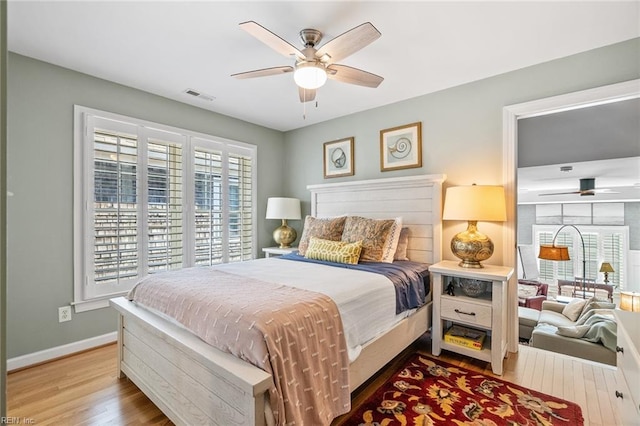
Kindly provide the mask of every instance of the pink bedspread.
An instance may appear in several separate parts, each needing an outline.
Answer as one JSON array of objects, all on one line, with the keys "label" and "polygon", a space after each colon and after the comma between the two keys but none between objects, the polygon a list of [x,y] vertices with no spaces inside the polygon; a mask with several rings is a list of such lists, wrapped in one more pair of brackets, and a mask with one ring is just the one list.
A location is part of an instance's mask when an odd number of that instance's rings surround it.
[{"label": "pink bedspread", "polygon": [[270,401],[277,424],[314,425],[330,424],[333,418],[350,410],[350,397],[348,375],[348,356],[340,317],[336,304],[328,297],[319,293],[265,282],[220,271],[213,268],[189,268],[183,270],[152,275],[135,286],[129,294],[129,299],[172,317],[212,346],[235,355],[270,373],[275,381],[270,393]]}]

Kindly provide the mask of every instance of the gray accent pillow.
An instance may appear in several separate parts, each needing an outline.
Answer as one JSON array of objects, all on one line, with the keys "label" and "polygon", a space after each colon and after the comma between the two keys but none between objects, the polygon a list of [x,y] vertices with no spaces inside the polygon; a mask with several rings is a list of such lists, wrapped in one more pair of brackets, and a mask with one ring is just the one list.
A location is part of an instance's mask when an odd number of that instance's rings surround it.
[{"label": "gray accent pillow", "polygon": [[581,314],[584,307],[588,300],[580,299],[573,299],[563,308],[562,314],[569,319],[574,322],[578,319]]}]

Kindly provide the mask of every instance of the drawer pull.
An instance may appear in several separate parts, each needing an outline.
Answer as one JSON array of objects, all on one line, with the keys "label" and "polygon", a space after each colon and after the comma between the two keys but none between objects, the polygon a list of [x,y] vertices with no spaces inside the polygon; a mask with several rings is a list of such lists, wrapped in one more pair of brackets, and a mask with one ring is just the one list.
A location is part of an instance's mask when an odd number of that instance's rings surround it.
[{"label": "drawer pull", "polygon": [[615,392],[616,398],[618,398],[623,399],[624,397],[623,398],[623,393],[616,390]]},{"label": "drawer pull", "polygon": [[616,346],[616,352],[623,353],[624,355],[624,348],[619,346]]},{"label": "drawer pull", "polygon": [[454,311],[458,314],[462,314],[471,316],[475,316],[477,314],[474,312],[465,312],[460,310],[456,308]]}]

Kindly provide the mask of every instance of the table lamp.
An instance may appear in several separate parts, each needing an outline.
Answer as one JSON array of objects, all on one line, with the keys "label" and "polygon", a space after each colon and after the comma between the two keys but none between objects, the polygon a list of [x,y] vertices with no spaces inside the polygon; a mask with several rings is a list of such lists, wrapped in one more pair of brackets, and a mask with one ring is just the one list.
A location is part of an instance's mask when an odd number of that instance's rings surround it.
[{"label": "table lamp", "polygon": [[607,284],[609,283],[608,276],[609,273],[611,273],[615,272],[610,263],[604,261],[601,265],[599,272],[600,272],[604,273],[604,283]]},{"label": "table lamp", "polygon": [[451,241],[451,249],[454,255],[462,260],[458,265],[465,268],[483,268],[481,262],[491,257],[494,250],[494,245],[490,238],[477,230],[477,221],[506,221],[506,207],[503,187],[499,186],[474,185],[468,186],[462,186],[447,188],[443,216],[443,220],[464,220],[468,221],[467,229],[455,235]]},{"label": "table lamp", "polygon": [[640,312],[640,293],[627,291],[620,291],[620,309],[627,311]]},{"label": "table lamp", "polygon": [[274,197],[270,197],[267,202],[266,219],[278,219],[282,220],[282,225],[274,230],[273,234],[273,238],[280,248],[288,248],[297,239],[297,233],[295,229],[287,225],[287,220],[297,220],[301,219],[300,200],[295,198]]}]

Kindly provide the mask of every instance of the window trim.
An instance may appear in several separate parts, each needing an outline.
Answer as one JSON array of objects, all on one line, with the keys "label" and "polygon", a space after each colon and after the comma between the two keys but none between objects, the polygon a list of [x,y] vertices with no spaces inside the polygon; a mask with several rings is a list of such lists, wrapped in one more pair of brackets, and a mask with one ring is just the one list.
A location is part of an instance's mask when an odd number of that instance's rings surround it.
[{"label": "window trim", "polygon": [[[251,258],[257,258],[257,242],[255,238],[257,227],[257,146],[250,144],[131,117],[77,105],[74,105],[73,204],[73,245],[74,300],[72,304],[77,312],[81,312],[108,307],[110,298],[126,294],[126,290],[92,297],[88,297],[87,253],[93,242],[93,237],[86,231],[93,228],[92,217],[89,213],[91,200],[90,191],[93,187],[93,176],[89,176],[88,163],[92,159],[93,150],[88,148],[87,141],[90,137],[88,133],[90,128],[88,118],[94,116],[122,123],[125,128],[137,127],[137,134],[139,142],[156,132],[173,133],[177,139],[183,138],[183,173],[187,176],[193,172],[193,157],[196,147],[201,147],[204,140],[208,149],[214,148],[222,152],[224,158],[228,158],[229,154],[244,154],[251,158],[253,171],[251,178],[252,227],[254,234],[251,246]],[[193,207],[194,197],[191,193],[192,188],[188,187],[185,192],[183,202],[185,223],[183,227],[183,236],[194,230]],[[191,245],[186,243],[183,264],[190,265],[195,257]],[[143,184],[147,180],[146,171],[138,175],[138,183]],[[146,224],[146,215],[139,216]],[[140,271],[141,276],[146,275],[146,271]]]}]

